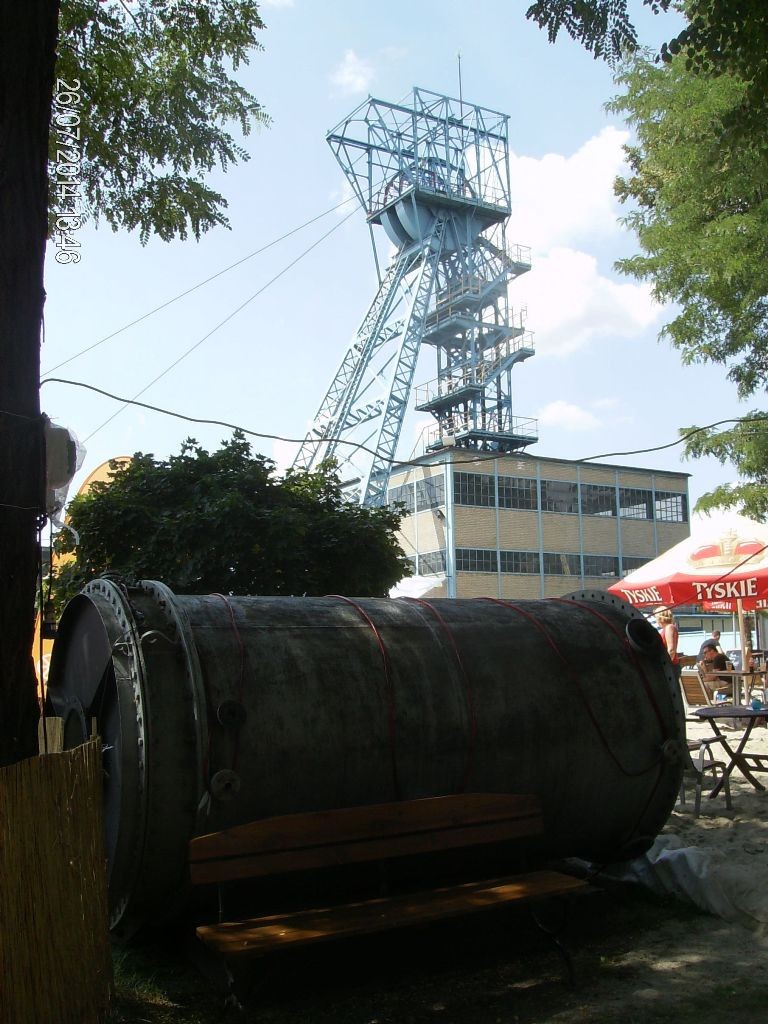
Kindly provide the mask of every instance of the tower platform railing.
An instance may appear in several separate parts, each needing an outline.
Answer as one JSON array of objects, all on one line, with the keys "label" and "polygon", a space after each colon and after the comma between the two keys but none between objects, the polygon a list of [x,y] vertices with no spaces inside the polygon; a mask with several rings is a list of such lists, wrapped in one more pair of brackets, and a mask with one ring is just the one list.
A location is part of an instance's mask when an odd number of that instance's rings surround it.
[{"label": "tower platform railing", "polygon": [[452,368],[450,375],[446,374],[415,387],[415,404],[417,409],[422,409],[438,401],[452,399],[460,390],[473,386],[482,388],[503,368],[505,363],[514,356],[528,356],[534,354],[533,332],[525,332],[516,338],[510,338],[492,348],[490,357],[475,365],[466,365]]},{"label": "tower platform railing", "polygon": [[432,453],[437,450],[459,446],[470,440],[487,442],[488,446],[494,446],[501,454],[521,449],[538,440],[538,423],[537,418],[509,416],[500,428],[494,418],[487,419],[485,423],[477,423],[469,416],[452,415],[447,417],[438,424],[422,433],[421,438],[423,449],[420,454]]}]

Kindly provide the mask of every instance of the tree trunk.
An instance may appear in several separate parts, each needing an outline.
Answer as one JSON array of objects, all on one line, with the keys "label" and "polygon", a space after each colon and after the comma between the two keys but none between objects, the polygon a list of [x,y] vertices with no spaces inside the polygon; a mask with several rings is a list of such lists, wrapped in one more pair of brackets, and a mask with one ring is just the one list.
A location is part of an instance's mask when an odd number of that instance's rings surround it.
[{"label": "tree trunk", "polygon": [[38,553],[36,528],[44,506],[44,456],[39,399],[40,336],[44,299],[43,273],[47,224],[47,160],[49,125],[52,102],[59,2],[55,0],[0,0],[0,526],[0,766],[36,752],[37,698],[32,656]]}]

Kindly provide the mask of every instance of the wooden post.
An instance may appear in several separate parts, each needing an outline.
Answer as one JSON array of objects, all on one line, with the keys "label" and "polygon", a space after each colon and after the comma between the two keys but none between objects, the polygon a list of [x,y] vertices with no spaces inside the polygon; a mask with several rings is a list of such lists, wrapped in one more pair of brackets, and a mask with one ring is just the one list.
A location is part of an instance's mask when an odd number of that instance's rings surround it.
[{"label": "wooden post", "polygon": [[739,627],[739,635],[741,655],[741,668],[745,670],[748,666],[746,661],[751,654],[751,637],[747,631],[745,618],[743,608],[743,601],[739,598],[737,601],[737,611]]},{"label": "wooden post", "polygon": [[38,749],[40,754],[58,753],[63,751],[63,732],[64,720],[59,717],[41,717],[38,723]]}]

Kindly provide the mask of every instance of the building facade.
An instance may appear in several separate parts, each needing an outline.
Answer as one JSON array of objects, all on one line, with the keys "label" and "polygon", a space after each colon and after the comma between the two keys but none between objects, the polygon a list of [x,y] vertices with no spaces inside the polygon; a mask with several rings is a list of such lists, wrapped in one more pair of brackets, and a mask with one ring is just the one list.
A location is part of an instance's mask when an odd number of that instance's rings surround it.
[{"label": "building facade", "polygon": [[484,452],[445,448],[390,476],[389,504],[401,503],[405,510],[399,540],[417,575],[435,577],[430,597],[488,597],[524,599],[559,596],[580,589],[603,589],[689,535],[688,474],[545,458],[516,453],[495,457]]}]

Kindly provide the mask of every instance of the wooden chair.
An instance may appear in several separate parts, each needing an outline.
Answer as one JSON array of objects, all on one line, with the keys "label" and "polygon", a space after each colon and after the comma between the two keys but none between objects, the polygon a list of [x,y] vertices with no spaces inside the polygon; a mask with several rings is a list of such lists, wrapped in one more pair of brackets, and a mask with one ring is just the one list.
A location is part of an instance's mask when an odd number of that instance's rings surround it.
[{"label": "wooden chair", "polygon": [[700,671],[697,668],[691,671],[682,671],[680,678],[680,682],[684,706],[687,714],[696,708],[711,706],[713,702],[709,691],[705,685]]},{"label": "wooden chair", "polygon": [[[710,704],[717,703],[734,703],[733,694],[738,691],[738,683],[733,679],[727,680],[719,679],[716,684],[706,681],[702,670],[699,663],[695,666],[695,671],[702,688],[707,695]],[[727,662],[727,664],[732,671],[731,663]],[[711,694],[714,693],[715,698],[713,701]],[[714,690],[709,690],[714,685]]]}]

